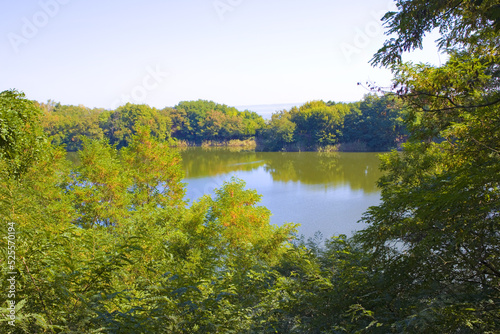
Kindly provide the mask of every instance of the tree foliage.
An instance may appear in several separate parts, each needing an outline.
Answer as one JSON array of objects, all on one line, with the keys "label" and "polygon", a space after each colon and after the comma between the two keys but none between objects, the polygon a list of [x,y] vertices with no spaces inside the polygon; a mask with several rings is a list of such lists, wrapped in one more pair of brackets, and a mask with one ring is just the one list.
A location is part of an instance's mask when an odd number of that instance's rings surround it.
[{"label": "tree foliage", "polygon": [[369,151],[385,151],[395,148],[406,140],[406,128],[403,122],[405,111],[401,101],[388,96],[378,97],[374,95],[368,95],[354,108],[352,112],[345,117],[342,142],[347,143],[359,142],[364,144]]},{"label": "tree foliage", "polygon": [[[374,289],[380,297],[385,295],[383,305],[367,299],[363,305],[371,308],[384,327],[407,332],[499,332],[500,250],[498,246],[499,206],[500,189],[498,179],[500,165],[499,146],[499,100],[498,5],[496,1],[450,1],[427,3],[416,1],[398,1],[398,12],[388,13],[385,17],[390,33],[396,33],[374,57],[374,62],[392,67],[395,75],[393,88],[395,94],[401,97],[408,107],[406,123],[410,133],[410,142],[404,146],[403,154],[394,152],[384,157],[383,168],[386,172],[379,184],[382,190],[382,204],[369,210],[363,219],[371,225],[357,236],[372,258],[371,267],[378,272]],[[401,63],[401,53],[421,46],[423,35],[437,27],[443,35],[438,44],[449,53],[449,60],[440,67],[423,64]],[[384,312],[383,307],[392,312]]]},{"label": "tree foliage", "polygon": [[138,128],[142,126],[147,126],[153,135],[162,140],[170,138],[172,123],[171,118],[165,110],[159,110],[146,105],[138,105],[127,103],[114,111],[108,115],[102,126],[104,132],[110,143],[119,147],[123,147],[128,145],[132,136],[137,133]]},{"label": "tree foliage", "polygon": [[204,141],[224,142],[234,139],[247,139],[255,137],[257,131],[265,125],[262,117],[251,111],[239,111],[235,108],[205,100],[180,102],[175,108],[168,108],[159,109],[148,106],[128,103],[114,110],[91,109],[81,105],[77,106],[65,106],[50,100],[46,103],[35,103],[43,112],[42,124],[54,145],[64,145],[68,151],[76,151],[82,149],[84,137],[98,140],[106,139],[111,145],[115,145],[119,148],[128,146],[133,135],[137,134],[138,128],[146,126],[150,129],[152,135],[162,140],[167,139],[175,139],[200,144]]},{"label": "tree foliage", "polygon": [[348,113],[349,109],[344,105],[328,105],[322,101],[312,101],[303,105],[299,108],[292,108],[290,111],[291,115],[291,119],[296,125],[296,135],[298,140],[303,142],[307,145],[311,145],[318,143],[321,145],[329,145],[337,143],[338,139],[342,132],[344,116]]},{"label": "tree foliage", "polygon": [[437,29],[441,36],[438,41],[438,46],[443,50],[466,50],[470,52],[486,55],[491,51],[498,50],[498,34],[500,27],[500,6],[496,0],[482,0],[474,1],[452,0],[427,2],[422,0],[396,0],[398,11],[386,13],[383,19],[387,28],[386,34],[393,37],[386,40],[383,47],[379,49],[372,59],[372,63],[390,67],[395,64],[401,63],[401,55],[405,52],[411,51],[417,48],[422,48],[422,44],[425,34]]},{"label": "tree foliage", "polygon": [[[288,242],[294,229],[292,225],[277,227],[269,224],[270,211],[257,205],[260,199],[255,191],[244,189],[244,183],[235,180],[219,189],[214,198],[204,197],[188,207],[185,198],[179,154],[169,146],[167,141],[156,138],[149,128],[137,127],[129,139],[129,145],[118,152],[116,147],[102,140],[84,140],[78,165],[70,165],[61,149],[46,144],[44,155],[27,161],[26,172],[14,175],[8,170],[9,156],[3,155],[1,161],[1,232],[6,236],[10,226],[15,228],[15,264],[16,290],[16,313],[14,325],[9,324],[9,318],[1,318],[0,331],[15,333],[221,333],[250,331],[263,314],[261,300],[272,291],[266,288],[273,279],[273,265],[277,264],[290,247]],[[21,102],[17,107],[20,117],[32,107],[28,101],[12,95]],[[3,264],[7,259],[7,238],[1,238],[0,249]],[[0,297],[2,314],[9,313],[6,293]],[[7,291],[10,284],[3,270],[1,284],[3,291]],[[14,141],[10,148],[15,152],[24,147],[23,141]]]},{"label": "tree foliage", "polygon": [[179,139],[200,143],[204,140],[226,141],[233,139],[246,139],[250,137],[254,137],[258,129],[262,128],[264,122],[262,118],[254,112],[246,111],[239,111],[235,108],[222,104],[218,104],[212,101],[200,100],[195,101],[183,101],[176,105],[173,111],[173,116],[176,120],[177,127],[174,136]]},{"label": "tree foliage", "polygon": [[44,136],[39,117],[40,111],[32,102],[24,98],[24,94],[15,90],[8,90],[0,93],[0,157],[5,163],[5,167],[9,175],[19,177],[26,172],[30,165],[36,161],[42,156],[46,140]]},{"label": "tree foliage", "polygon": [[[317,101],[275,114],[264,128],[256,115],[206,101],[184,102],[161,111],[144,106],[125,105],[118,113],[77,108],[78,113],[99,121],[101,132],[95,127],[82,142],[81,165],[71,167],[60,147],[51,146],[43,135],[36,106],[16,90],[0,93],[0,168],[0,232],[5,236],[15,226],[16,252],[15,272],[16,280],[15,326],[0,318],[0,331],[16,333],[441,333],[495,333],[500,331],[500,249],[499,245],[500,199],[499,18],[498,4],[494,0],[425,2],[420,0],[398,0],[398,11],[384,16],[390,32],[395,34],[374,57],[374,63],[390,66],[395,75],[392,93],[383,97],[367,96],[363,101],[347,105]],[[237,138],[261,129],[261,136],[275,142],[274,147],[328,145],[359,139],[389,147],[404,133],[402,117],[410,138],[401,151],[383,155],[380,205],[370,208],[363,219],[369,226],[349,239],[343,236],[328,238],[323,247],[319,240],[293,241],[294,225],[270,226],[270,212],[259,204],[260,196],[237,179],[223,185],[213,197],[205,196],[188,206],[185,200],[179,154],[168,145],[170,123],[173,137],[189,140]],[[421,46],[423,35],[438,27],[443,35],[439,45],[449,53],[449,60],[440,67],[400,62],[401,53]],[[8,258],[8,238],[0,238],[0,252],[4,264]],[[61,106],[48,104],[44,112],[60,122],[55,111]],[[6,294],[0,296],[2,313],[9,313]],[[3,291],[9,290],[9,284],[4,273],[0,282]],[[334,155],[326,155],[324,168],[329,167]],[[100,135],[115,137],[111,144]]]},{"label": "tree foliage", "polygon": [[77,106],[67,105],[62,105],[49,100],[47,103],[37,103],[39,107],[43,112],[42,122],[45,131],[51,140],[55,145],[64,145],[67,151],[76,151],[82,148],[83,138],[90,138],[99,140],[104,138],[105,133],[102,125],[109,116],[109,112],[107,112],[102,109],[91,109],[81,105]]},{"label": "tree foliage", "polygon": [[406,130],[402,118],[405,112],[401,103],[398,99],[387,96],[366,95],[362,101],[350,104],[319,101],[311,101],[299,107],[293,107],[290,111],[284,110],[273,114],[271,120],[258,136],[259,141],[264,150],[278,151],[283,150],[287,151],[301,150],[321,150],[334,145],[342,150],[386,151],[396,147],[405,140]]},{"label": "tree foliage", "polygon": [[405,131],[401,122],[403,111],[399,103],[390,98],[367,95],[362,101],[350,104],[318,101],[312,101],[288,111],[284,110],[273,114],[267,124],[261,116],[248,110],[240,111],[235,108],[209,101],[202,100],[181,102],[173,108],[156,109],[145,105],[126,104],[114,110],[92,109],[81,106],[67,106],[51,101],[35,104],[43,110],[42,124],[54,145],[64,145],[68,151],[77,151],[83,147],[84,138],[103,140],[120,148],[128,146],[132,137],[140,127],[148,126],[152,135],[162,140],[179,140],[186,143],[199,145],[205,143],[220,144],[235,140],[256,139],[262,150],[278,151],[283,150],[315,150],[338,144],[357,143],[366,150],[383,151],[396,147],[404,137]]}]

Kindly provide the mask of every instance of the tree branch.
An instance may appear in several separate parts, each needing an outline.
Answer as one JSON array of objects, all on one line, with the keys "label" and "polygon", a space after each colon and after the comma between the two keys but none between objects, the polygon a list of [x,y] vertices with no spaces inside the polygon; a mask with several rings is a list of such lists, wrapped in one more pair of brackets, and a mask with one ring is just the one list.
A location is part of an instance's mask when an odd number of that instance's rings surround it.
[{"label": "tree branch", "polygon": [[[490,102],[486,102],[481,104],[473,105],[461,105],[457,104],[448,96],[441,96],[423,92],[418,92],[413,94],[397,94],[402,98],[409,98],[418,97],[422,95],[438,99],[439,98],[448,100],[453,106],[453,107],[442,108],[429,110],[423,110],[429,112],[433,112],[446,111],[458,109],[468,109],[481,108],[491,106],[500,103],[500,97]],[[421,106],[415,103],[415,104],[423,109]]]}]

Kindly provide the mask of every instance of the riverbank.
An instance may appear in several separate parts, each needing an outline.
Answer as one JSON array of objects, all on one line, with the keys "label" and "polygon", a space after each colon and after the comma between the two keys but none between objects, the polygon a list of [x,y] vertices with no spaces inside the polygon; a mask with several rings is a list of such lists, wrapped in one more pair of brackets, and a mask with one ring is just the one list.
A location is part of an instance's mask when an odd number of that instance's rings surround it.
[{"label": "riverbank", "polygon": [[[335,144],[336,145],[306,145],[302,143],[293,143],[284,145],[279,149],[271,149],[266,143],[254,138],[243,140],[225,140],[221,141],[211,140],[206,140],[199,143],[191,142],[183,140],[176,140],[172,146],[180,148],[194,147],[211,148],[239,148],[245,150],[254,150],[257,152],[357,152],[361,153],[366,152],[380,152],[380,150],[371,150],[366,143],[359,141]],[[399,143],[395,148],[399,150],[401,146]]]},{"label": "riverbank", "polygon": [[205,140],[200,143],[193,142],[184,140],[175,140],[171,146],[180,148],[191,147],[198,147],[209,148],[213,147],[215,148],[219,147],[222,148],[229,147],[227,148],[236,147],[248,149],[257,149],[257,143],[255,138],[249,138],[251,139],[239,140],[241,139],[225,140],[218,141],[214,140]]}]

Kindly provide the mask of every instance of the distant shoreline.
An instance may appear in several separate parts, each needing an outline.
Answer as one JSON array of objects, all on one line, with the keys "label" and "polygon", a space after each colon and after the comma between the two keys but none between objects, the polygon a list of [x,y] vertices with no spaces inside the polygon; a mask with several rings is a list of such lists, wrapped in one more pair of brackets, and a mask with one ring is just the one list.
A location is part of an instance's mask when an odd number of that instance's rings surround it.
[{"label": "distant shoreline", "polygon": [[[279,150],[274,150],[264,149],[263,145],[259,143],[260,142],[254,138],[244,140],[237,140],[239,139],[224,141],[207,140],[200,143],[189,142],[181,140],[177,141],[172,147],[181,148],[187,148],[198,147],[210,149],[223,149],[228,148],[233,149],[250,150],[258,152],[321,152],[325,153],[332,152],[357,153],[367,153],[380,152],[378,153],[390,152],[390,150],[380,151],[381,150],[374,151],[369,149],[365,143],[359,142],[340,143],[335,145],[329,145],[323,146],[309,147],[299,144],[294,144],[288,145]],[[397,150],[401,150],[398,146]]]}]

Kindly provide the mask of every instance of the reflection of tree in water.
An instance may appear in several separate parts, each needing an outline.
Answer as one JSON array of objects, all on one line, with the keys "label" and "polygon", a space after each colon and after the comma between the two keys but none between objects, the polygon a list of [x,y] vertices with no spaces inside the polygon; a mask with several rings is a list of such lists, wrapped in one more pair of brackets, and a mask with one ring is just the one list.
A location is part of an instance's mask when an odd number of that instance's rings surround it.
[{"label": "reflection of tree in water", "polygon": [[196,178],[214,176],[239,171],[251,171],[265,164],[261,157],[260,159],[257,152],[233,148],[229,149],[225,148],[201,148],[197,147],[184,149],[180,152],[182,157],[186,178]]},{"label": "reflection of tree in water", "polygon": [[329,153],[328,157],[324,156],[320,158],[321,153],[309,152],[298,153],[294,152],[288,152],[284,153],[270,153],[266,154],[266,164],[265,168],[272,176],[274,181],[289,182],[287,181],[300,182],[308,184],[323,184],[329,175],[336,175],[338,166],[337,161],[337,153]]},{"label": "reflection of tree in water", "polygon": [[354,190],[362,190],[369,193],[378,191],[376,187],[376,182],[382,173],[378,170],[379,161],[377,156],[372,153],[321,153],[309,152],[293,153],[289,153],[269,153],[266,157],[266,164],[265,168],[272,176],[275,181],[287,182],[290,181],[313,185],[339,186],[348,185]]},{"label": "reflection of tree in water", "polygon": [[263,166],[266,171],[270,173],[274,181],[281,182],[298,182],[311,185],[323,185],[327,187],[349,186],[352,190],[362,190],[367,193],[377,192],[376,183],[382,172],[378,171],[379,160],[376,154],[370,153],[340,153],[336,152],[330,153],[304,152],[259,152],[230,149],[189,148],[181,151],[186,177],[191,178],[211,177],[238,171],[251,171]]}]

